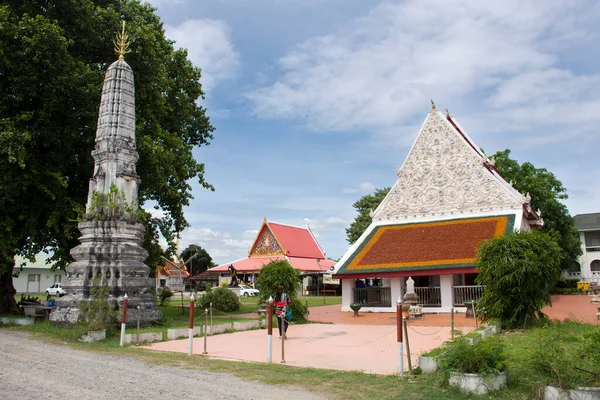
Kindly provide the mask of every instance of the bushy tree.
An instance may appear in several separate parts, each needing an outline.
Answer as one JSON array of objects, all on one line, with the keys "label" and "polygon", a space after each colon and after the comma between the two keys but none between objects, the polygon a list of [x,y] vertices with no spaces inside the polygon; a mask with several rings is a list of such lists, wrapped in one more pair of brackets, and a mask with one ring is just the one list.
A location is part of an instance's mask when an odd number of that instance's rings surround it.
[{"label": "bushy tree", "polygon": [[352,205],[359,214],[351,224],[349,228],[346,229],[347,237],[347,241],[351,244],[355,243],[366,229],[368,228],[372,221],[372,219],[369,214],[371,210],[375,210],[383,200],[390,190],[390,186],[382,189],[376,189],[373,194],[366,195],[362,197]]},{"label": "bushy tree", "polygon": [[541,310],[546,305],[551,304],[550,290],[560,275],[560,267],[563,254],[555,239],[548,235],[537,231],[515,233],[485,241],[479,246],[477,253],[477,269],[479,274],[476,279],[477,284],[485,286],[483,295],[477,304],[478,315],[485,321],[496,319],[500,320],[503,325],[509,328],[524,327],[545,317]]},{"label": "bushy tree", "polygon": [[556,238],[563,252],[561,268],[565,270],[573,267],[582,251],[578,233],[574,221],[567,208],[562,202],[568,198],[567,192],[562,183],[555,175],[544,168],[537,168],[527,161],[521,164],[510,158],[510,149],[494,153],[493,158],[495,162],[495,167],[506,181],[512,181],[513,187],[523,194],[529,193],[531,197],[531,205],[534,210],[540,209],[544,223],[542,231]]},{"label": "bushy tree", "polygon": [[225,287],[218,287],[208,291],[199,299],[199,304],[202,309],[208,309],[211,302],[214,309],[224,312],[230,312],[239,310],[241,306],[239,298],[234,292]]},{"label": "bushy tree", "polygon": [[264,266],[261,270],[256,281],[256,285],[259,291],[259,298],[261,302],[268,302],[269,297],[275,297],[276,286],[283,285],[285,292],[292,302],[291,304],[292,314],[292,320],[297,321],[302,321],[306,319],[307,310],[305,305],[298,301],[297,296],[297,289],[301,284],[301,279],[298,270],[294,269],[290,263],[284,260],[274,261]]},{"label": "bushy tree", "polygon": [[200,273],[216,265],[212,262],[212,258],[207,251],[200,246],[195,244],[191,244],[182,252],[179,258],[185,262],[195,255],[197,255],[187,263],[190,273],[190,277]]},{"label": "bushy tree", "polygon": [[113,51],[113,40],[124,18],[131,41],[131,52],[125,57],[135,74],[136,140],[140,158],[136,169],[141,179],[139,204],[151,199],[165,212],[156,225],[168,242],[172,242],[173,232],[180,232],[188,225],[182,211],[192,197],[190,181],[194,179],[206,188],[212,188],[204,179],[204,165],[194,160],[193,149],[209,143],[213,129],[203,107],[198,106],[197,101],[203,94],[200,82],[200,69],[192,65],[185,50],[175,50],[172,42],[165,38],[162,23],[150,5],[136,0],[11,0],[0,2],[0,211],[0,314],[14,307],[12,271],[16,254],[31,258],[42,250],[50,250],[57,266],[62,267],[70,261],[69,250],[77,244],[77,222],[82,216],[93,166],[92,156],[102,84],[107,67],[118,58]]}]

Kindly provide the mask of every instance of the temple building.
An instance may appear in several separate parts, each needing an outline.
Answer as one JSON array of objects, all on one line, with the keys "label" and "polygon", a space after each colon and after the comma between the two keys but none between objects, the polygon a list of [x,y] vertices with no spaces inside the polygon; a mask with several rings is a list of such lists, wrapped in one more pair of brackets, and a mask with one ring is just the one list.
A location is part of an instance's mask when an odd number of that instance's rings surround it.
[{"label": "temple building", "polygon": [[[205,277],[218,274],[219,282],[230,280],[230,267],[233,266],[239,279],[244,283],[252,284],[262,268],[273,261],[282,260],[287,260],[293,267],[299,271],[303,279],[302,294],[320,294],[324,289],[340,293],[335,282],[327,279],[335,263],[328,259],[316,239],[309,227],[305,228],[277,223],[269,222],[265,218],[251,247],[247,257],[220,265],[190,279],[201,280]],[[325,275],[325,285],[323,279]]]},{"label": "temple building", "polygon": [[464,301],[477,299],[484,289],[474,283],[476,273],[475,264],[477,247],[485,240],[501,236],[516,230],[529,230],[543,225],[540,213],[531,209],[529,194],[523,195],[502,178],[494,166],[494,161],[488,158],[447,111],[444,115],[433,104],[402,167],[396,169],[397,181],[378,208],[371,212],[372,223],[336,264],[333,276],[342,280],[342,311],[350,311],[350,303],[362,303],[362,311],[394,311],[396,301],[405,295],[407,278],[414,280],[415,291],[424,312],[448,312],[455,307],[464,307]]}]

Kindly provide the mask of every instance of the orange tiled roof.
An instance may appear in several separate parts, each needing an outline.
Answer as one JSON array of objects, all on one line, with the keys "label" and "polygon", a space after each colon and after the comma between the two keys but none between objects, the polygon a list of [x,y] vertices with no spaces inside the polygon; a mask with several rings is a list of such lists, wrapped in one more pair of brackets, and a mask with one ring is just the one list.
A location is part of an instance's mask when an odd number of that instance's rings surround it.
[{"label": "orange tiled roof", "polygon": [[477,246],[486,239],[502,236],[513,230],[515,217],[511,215],[499,216],[396,225],[388,225],[375,227],[339,269],[335,275],[402,271],[464,267],[471,267],[475,265]]},{"label": "orange tiled roof", "polygon": [[171,275],[179,277],[180,276],[185,277],[189,277],[189,273],[186,266],[181,261],[177,262],[166,261],[164,266],[159,269],[159,273],[162,275],[172,276]]}]

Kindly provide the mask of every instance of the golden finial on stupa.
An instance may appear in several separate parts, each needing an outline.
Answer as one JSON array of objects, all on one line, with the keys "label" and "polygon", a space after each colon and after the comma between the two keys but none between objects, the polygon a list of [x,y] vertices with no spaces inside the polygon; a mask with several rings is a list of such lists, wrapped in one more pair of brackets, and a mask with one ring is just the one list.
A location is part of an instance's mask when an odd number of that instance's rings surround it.
[{"label": "golden finial on stupa", "polygon": [[122,24],[122,31],[117,34],[116,38],[113,42],[114,44],[114,48],[115,52],[119,55],[119,59],[123,59],[125,54],[130,53],[129,45],[128,36],[125,32],[125,22],[123,19]]}]

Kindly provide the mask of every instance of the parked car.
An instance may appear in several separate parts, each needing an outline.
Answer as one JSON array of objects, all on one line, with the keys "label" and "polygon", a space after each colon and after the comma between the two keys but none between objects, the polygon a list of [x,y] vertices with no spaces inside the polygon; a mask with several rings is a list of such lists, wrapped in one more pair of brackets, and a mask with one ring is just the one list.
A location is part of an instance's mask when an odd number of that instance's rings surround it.
[{"label": "parked car", "polygon": [[55,283],[50,287],[45,290],[45,291],[47,295],[56,296],[58,295],[60,297],[67,294],[67,292],[61,287],[61,283]]},{"label": "parked car", "polygon": [[246,296],[244,297],[253,296],[258,296],[259,292],[258,290],[246,285],[239,285],[240,289],[240,296]]}]

